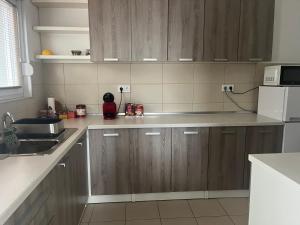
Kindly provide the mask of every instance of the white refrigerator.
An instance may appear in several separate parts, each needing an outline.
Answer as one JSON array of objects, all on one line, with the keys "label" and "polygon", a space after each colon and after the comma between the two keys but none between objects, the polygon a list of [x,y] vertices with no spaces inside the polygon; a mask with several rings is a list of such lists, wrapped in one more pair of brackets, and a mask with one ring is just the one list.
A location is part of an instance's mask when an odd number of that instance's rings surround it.
[{"label": "white refrigerator", "polygon": [[258,114],[279,120],[283,121],[284,123],[283,151],[284,152],[300,152],[300,87],[296,87],[288,86],[290,87],[272,86],[261,86],[259,89],[258,110]]}]

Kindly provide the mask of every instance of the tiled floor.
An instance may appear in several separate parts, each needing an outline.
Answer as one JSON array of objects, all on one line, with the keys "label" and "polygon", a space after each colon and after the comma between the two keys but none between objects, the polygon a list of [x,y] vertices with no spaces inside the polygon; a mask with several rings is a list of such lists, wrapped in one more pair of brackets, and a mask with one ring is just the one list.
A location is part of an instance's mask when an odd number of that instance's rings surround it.
[{"label": "tiled floor", "polygon": [[195,200],[154,201],[150,202],[123,203],[91,204],[87,206],[82,220],[81,225],[248,225],[248,198],[227,198],[225,199],[211,199],[207,200],[203,199]]}]

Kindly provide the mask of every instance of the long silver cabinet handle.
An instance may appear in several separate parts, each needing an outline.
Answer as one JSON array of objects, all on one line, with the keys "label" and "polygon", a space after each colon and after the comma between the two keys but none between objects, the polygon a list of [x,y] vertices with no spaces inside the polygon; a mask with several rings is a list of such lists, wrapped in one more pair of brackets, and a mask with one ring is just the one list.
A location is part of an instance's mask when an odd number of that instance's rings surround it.
[{"label": "long silver cabinet handle", "polygon": [[104,58],[104,61],[109,62],[117,62],[120,60],[117,58]]},{"label": "long silver cabinet handle", "polygon": [[200,132],[194,131],[184,131],[184,135],[198,135],[199,133]]},{"label": "long silver cabinet handle", "polygon": [[143,61],[148,62],[155,62],[159,60],[156,58],[144,58]]},{"label": "long silver cabinet handle", "polygon": [[148,132],[144,134],[147,136],[159,136],[162,134],[159,132]]},{"label": "long silver cabinet handle", "polygon": [[66,167],[66,163],[60,163],[56,165],[59,167],[67,168]]},{"label": "long silver cabinet handle", "polygon": [[113,133],[109,134],[103,134],[104,137],[118,137],[119,135],[119,133]]},{"label": "long silver cabinet handle", "polygon": [[180,58],[179,61],[182,62],[193,62],[193,59],[191,58]]}]

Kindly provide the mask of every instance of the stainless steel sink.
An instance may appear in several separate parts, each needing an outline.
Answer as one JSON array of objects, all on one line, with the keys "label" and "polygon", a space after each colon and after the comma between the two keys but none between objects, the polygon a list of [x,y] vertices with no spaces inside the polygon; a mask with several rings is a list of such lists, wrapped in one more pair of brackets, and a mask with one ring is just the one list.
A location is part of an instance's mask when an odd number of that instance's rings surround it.
[{"label": "stainless steel sink", "polygon": [[29,139],[20,139],[20,146],[16,149],[5,153],[9,156],[21,156],[19,155],[26,156],[39,155],[50,154],[52,153],[63,143],[74,133],[75,133],[77,129],[65,129],[57,138]]}]

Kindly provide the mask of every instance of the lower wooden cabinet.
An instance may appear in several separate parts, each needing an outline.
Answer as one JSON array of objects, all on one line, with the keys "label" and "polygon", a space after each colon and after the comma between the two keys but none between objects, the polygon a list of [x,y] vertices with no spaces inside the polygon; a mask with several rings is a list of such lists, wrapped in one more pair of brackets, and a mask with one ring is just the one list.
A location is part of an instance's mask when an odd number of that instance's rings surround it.
[{"label": "lower wooden cabinet", "polygon": [[132,167],[132,171],[133,193],[148,193],[167,192],[171,191],[171,129],[161,129],[135,129],[131,131],[133,140],[132,143],[133,158]]},{"label": "lower wooden cabinet", "polygon": [[172,191],[198,191],[207,190],[207,178],[208,156],[208,152],[209,128],[173,128],[172,131]]},{"label": "lower wooden cabinet", "polygon": [[123,194],[127,194],[131,193],[130,168],[130,129],[115,129],[113,130],[107,129],[103,130],[89,130],[90,146],[90,160],[91,182],[91,191],[92,195],[104,195]]},{"label": "lower wooden cabinet", "polygon": [[86,141],[86,136],[84,135],[79,142],[74,145],[67,154],[26,199],[16,211],[8,220],[4,225],[72,225],[79,224],[80,218],[86,203],[88,195],[87,162],[86,158],[87,154]]},{"label": "lower wooden cabinet", "polygon": [[208,178],[208,190],[230,190],[241,189],[243,188],[244,172],[244,165],[245,143],[246,127],[217,127],[215,128],[211,128],[210,132],[209,147],[209,155]]},{"label": "lower wooden cabinet", "polygon": [[248,155],[251,154],[275,153],[279,153],[282,152],[283,129],[283,126],[260,126],[258,127],[247,127],[246,132],[246,145],[245,160],[244,183],[244,188],[247,189],[249,188],[250,174],[250,163],[248,160]]}]

